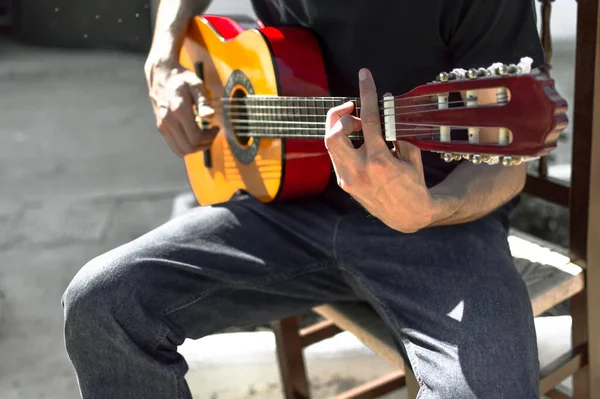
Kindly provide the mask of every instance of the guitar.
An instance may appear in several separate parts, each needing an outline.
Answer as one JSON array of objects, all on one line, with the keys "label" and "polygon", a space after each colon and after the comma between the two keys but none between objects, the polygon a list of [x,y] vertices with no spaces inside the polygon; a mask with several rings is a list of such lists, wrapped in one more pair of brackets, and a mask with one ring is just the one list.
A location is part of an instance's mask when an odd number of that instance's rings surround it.
[{"label": "guitar", "polygon": [[[229,201],[240,189],[265,202],[317,195],[326,188],[333,168],[324,144],[326,114],[330,108],[350,100],[355,102],[355,112],[359,116],[360,98],[329,97],[327,79],[318,44],[309,30],[299,27],[280,28],[244,25],[229,18],[217,16],[193,17],[182,44],[179,60],[184,67],[196,73],[204,82],[208,100],[216,113],[207,121],[199,121],[204,128],[217,125],[220,129],[210,149],[186,155],[184,159],[186,171],[194,194],[201,206]],[[487,68],[442,72],[432,81],[402,95],[382,98],[380,102],[382,129],[386,141],[405,140],[424,150],[437,152],[448,162],[466,160],[476,163],[515,165],[547,154],[556,147],[559,135],[567,124],[567,104],[554,88],[554,81],[544,74],[530,72],[531,59],[524,58],[519,65],[495,64]],[[480,90],[496,90],[496,104],[478,104],[477,97]],[[480,128],[498,128],[497,142],[482,142],[479,136]],[[449,93],[466,93],[466,103],[454,104],[449,99]],[[456,129],[468,129],[467,139],[455,140],[450,133]],[[350,137],[360,141],[362,133],[356,132]]]}]

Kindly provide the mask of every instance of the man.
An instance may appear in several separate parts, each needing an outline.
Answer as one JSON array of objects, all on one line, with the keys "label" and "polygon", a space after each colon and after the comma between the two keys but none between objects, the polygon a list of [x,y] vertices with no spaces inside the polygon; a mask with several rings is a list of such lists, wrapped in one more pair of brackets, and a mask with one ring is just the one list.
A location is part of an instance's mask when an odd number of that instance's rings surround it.
[{"label": "man", "polygon": [[[84,398],[191,398],[183,376],[188,368],[176,348],[187,338],[199,338],[234,325],[251,325],[306,312],[316,305],[337,301],[368,301],[386,323],[419,382],[421,398],[505,398],[538,399],[538,358],[533,318],[526,287],[514,267],[507,242],[507,211],[525,183],[525,166],[510,167],[443,163],[438,156],[398,141],[391,152],[381,138],[376,101],[385,92],[401,94],[434,78],[440,71],[515,62],[528,55],[537,67],[544,62],[531,1],[517,0],[392,1],[304,0],[253,0],[256,13],[265,25],[295,24],[311,28],[321,44],[333,96],[361,95],[363,108],[359,119],[351,116],[351,103],[332,108],[327,116],[325,141],[336,173],[325,195],[267,205],[247,196],[216,206],[200,207],[124,245],[92,260],[76,275],[64,295],[66,345]],[[153,44],[145,68],[158,128],[173,151],[180,156],[209,147],[216,131],[200,131],[192,113],[192,102],[202,102],[202,82],[177,63],[178,50],[190,18],[207,10],[209,0],[163,0],[159,8]],[[360,149],[351,145],[346,135],[362,128],[366,141]],[[203,117],[211,116],[210,104],[204,104]]]}]

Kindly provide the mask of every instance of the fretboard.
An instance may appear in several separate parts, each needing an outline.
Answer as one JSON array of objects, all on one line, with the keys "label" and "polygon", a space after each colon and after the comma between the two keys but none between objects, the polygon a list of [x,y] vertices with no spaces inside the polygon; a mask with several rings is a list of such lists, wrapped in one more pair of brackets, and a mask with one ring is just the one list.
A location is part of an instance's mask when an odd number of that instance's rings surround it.
[{"label": "fretboard", "polygon": [[[340,105],[351,100],[355,105],[353,115],[360,116],[360,99],[344,97],[285,97],[251,96],[248,97],[231,99],[225,106],[228,116],[237,135],[241,137],[248,136],[282,138],[322,138],[325,133],[325,125],[327,112],[333,107]],[[362,135],[359,131],[352,134],[351,138],[361,139]]]}]

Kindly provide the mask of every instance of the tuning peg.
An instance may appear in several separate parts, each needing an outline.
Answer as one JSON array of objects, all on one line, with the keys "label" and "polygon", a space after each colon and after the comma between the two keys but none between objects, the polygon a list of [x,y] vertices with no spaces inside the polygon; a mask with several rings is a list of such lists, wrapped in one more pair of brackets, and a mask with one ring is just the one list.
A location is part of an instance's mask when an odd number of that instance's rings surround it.
[{"label": "tuning peg", "polygon": [[466,74],[467,77],[471,79],[474,79],[478,77],[478,70],[473,68],[474,69],[469,69]]},{"label": "tuning peg", "polygon": [[514,64],[511,64],[507,67],[509,75],[510,74],[517,74],[521,72],[519,67],[518,66]]},{"label": "tuning peg", "polygon": [[500,161],[498,156],[484,155],[482,155],[482,162],[483,162],[489,165],[494,165],[498,163]]},{"label": "tuning peg", "polygon": [[440,154],[442,159],[446,162],[459,161],[463,158],[463,154],[457,153],[449,153],[448,152]]},{"label": "tuning peg", "polygon": [[519,165],[525,161],[525,157],[521,156],[517,156],[519,157],[513,157],[514,161],[513,165]]},{"label": "tuning peg", "polygon": [[477,71],[478,76],[481,77],[490,76],[491,74],[492,73],[488,70],[484,68],[479,68]]},{"label": "tuning peg", "polygon": [[441,73],[437,75],[436,80],[440,82],[445,82],[449,80],[449,74],[446,72],[441,72]]},{"label": "tuning peg", "polygon": [[481,156],[482,155],[474,154],[469,158],[472,163],[475,164],[481,164],[482,161]]},{"label": "tuning peg", "polygon": [[525,161],[525,157],[521,156],[512,157],[510,156],[505,156],[503,157],[502,158],[502,164],[505,166],[512,166],[519,165]]},{"label": "tuning peg", "polygon": [[506,65],[502,64],[497,67],[496,66],[495,72],[497,75],[504,76],[508,74],[508,68]]}]

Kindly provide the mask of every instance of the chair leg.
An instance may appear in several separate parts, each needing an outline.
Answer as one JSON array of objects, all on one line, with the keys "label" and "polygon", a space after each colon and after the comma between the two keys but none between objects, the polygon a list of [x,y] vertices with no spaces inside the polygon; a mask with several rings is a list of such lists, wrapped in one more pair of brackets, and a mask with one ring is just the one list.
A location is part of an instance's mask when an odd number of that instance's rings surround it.
[{"label": "chair leg", "polygon": [[419,385],[412,371],[409,367],[405,367],[406,385],[408,393],[408,399],[416,399],[419,391]]},{"label": "chair leg", "polygon": [[[587,332],[588,325],[587,310],[588,311],[586,289],[571,299],[572,331],[572,342],[573,348],[586,343],[589,338]],[[573,399],[594,399],[590,391],[589,366],[586,366],[578,370],[573,376]],[[589,351],[589,346],[587,350]]]},{"label": "chair leg", "polygon": [[276,341],[278,361],[283,391],[285,399],[310,399],[310,394],[308,380],[306,373],[302,346],[299,333],[299,326],[297,317],[292,317],[273,322],[273,327]]}]

